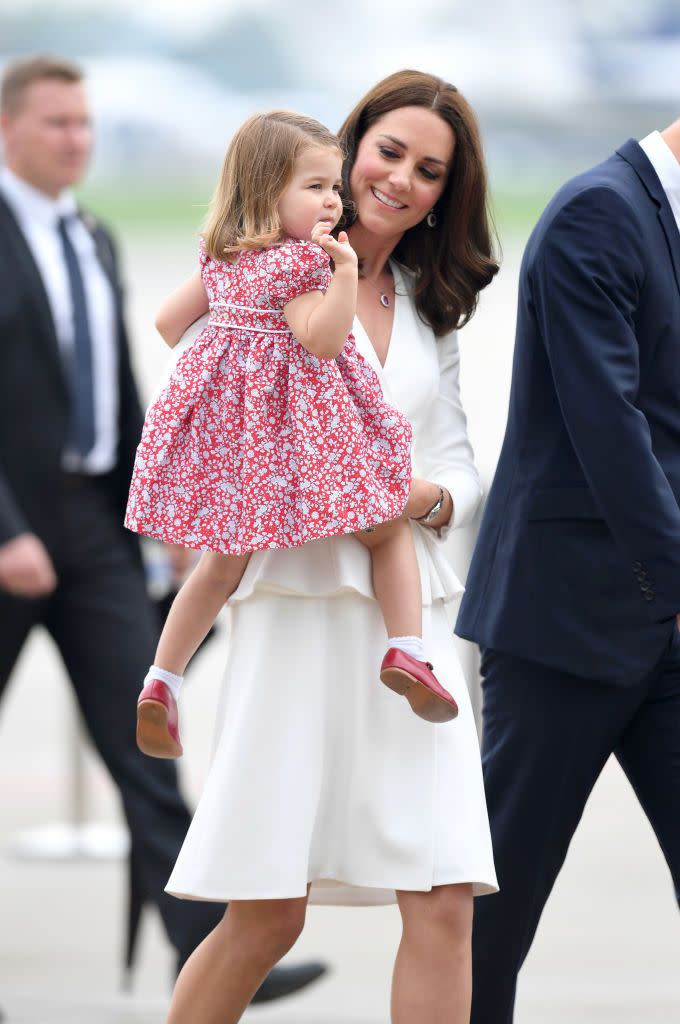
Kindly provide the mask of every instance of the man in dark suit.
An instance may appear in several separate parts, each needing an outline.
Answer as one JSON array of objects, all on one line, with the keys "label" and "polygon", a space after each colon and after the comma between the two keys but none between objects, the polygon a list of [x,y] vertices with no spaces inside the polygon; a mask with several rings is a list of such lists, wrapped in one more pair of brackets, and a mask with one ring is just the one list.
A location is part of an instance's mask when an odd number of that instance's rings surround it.
[{"label": "man in dark suit", "polygon": [[[157,627],[147,595],[136,540],[122,526],[128,486],[143,418],[131,371],[115,249],[110,236],[94,219],[79,212],[70,189],[84,174],[91,149],[92,131],[81,71],[69,63],[51,58],[30,58],[5,69],[0,96],[0,122],[6,162],[0,170],[0,694],[31,628],[40,622],[51,635],[63,659],[92,738],[118,787],[131,837],[131,861],[140,898],[157,906],[180,965],[222,917],[224,905],[174,900],[162,891],[189,824],[189,813],[179,793],[174,763],[142,757],[135,745],[135,702],[156,643]],[[260,1002],[299,989],[324,972],[323,965],[309,964],[289,969],[276,968],[255,998]]]},{"label": "man in dark suit", "polygon": [[507,431],[471,567],[456,630],[482,647],[483,713],[483,766],[501,894],[477,902],[474,929],[473,1024],[505,1024],[512,1021],[517,974],[529,949],[542,912],[592,787],[611,753],[618,758],[658,838],[680,899],[680,639],[676,623],[680,604],[680,120],[664,132],[626,143],[608,160],[567,183],[550,202],[528,242],[521,271],[516,343]]}]

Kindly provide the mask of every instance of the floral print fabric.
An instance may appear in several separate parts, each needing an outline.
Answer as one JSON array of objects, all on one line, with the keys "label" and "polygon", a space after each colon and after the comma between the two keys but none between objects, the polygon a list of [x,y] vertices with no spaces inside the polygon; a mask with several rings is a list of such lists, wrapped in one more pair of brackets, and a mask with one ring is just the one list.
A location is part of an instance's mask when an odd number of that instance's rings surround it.
[{"label": "floral print fabric", "polygon": [[384,401],[376,374],[356,350],[351,334],[338,357],[324,360],[309,353],[292,334],[283,315],[283,305],[309,290],[326,290],[331,280],[328,255],[315,243],[291,241],[271,249],[243,252],[234,263],[212,260],[201,245],[202,278],[210,303],[210,322],[177,363],[167,384],[148,411],[136,458],[125,521],[130,530],[171,543],[227,554],[241,554],[260,549],[297,546],[318,538],[361,530],[401,515],[409,493],[411,429],[408,420]]}]

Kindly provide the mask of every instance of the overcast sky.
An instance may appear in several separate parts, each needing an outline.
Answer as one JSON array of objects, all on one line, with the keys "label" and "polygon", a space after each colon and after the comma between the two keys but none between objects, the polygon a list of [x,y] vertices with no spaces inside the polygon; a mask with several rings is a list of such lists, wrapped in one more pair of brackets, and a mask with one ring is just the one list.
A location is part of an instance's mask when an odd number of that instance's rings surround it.
[{"label": "overcast sky", "polygon": [[[269,13],[282,59],[295,69],[294,80],[300,85],[340,96],[357,95],[381,76],[402,67],[424,68],[458,84],[473,102],[556,111],[573,98],[583,102],[591,95],[594,82],[615,92],[624,86],[636,97],[665,96],[677,89],[678,35],[653,49],[645,44],[646,33],[653,32],[656,25],[671,22],[680,0],[543,0],[336,0],[332,3],[311,0],[193,0],[51,0],[49,13],[83,10],[83,19],[91,30],[100,11],[113,12],[128,31],[140,18],[185,40],[194,33],[205,37],[214,22],[222,26],[231,13]],[[47,0],[0,0],[0,25],[3,12],[45,10]],[[111,41],[110,56],[128,56]],[[250,75],[244,74],[238,88],[247,93]]]},{"label": "overcast sky", "polygon": [[[636,24],[645,19],[645,6],[659,11],[676,9],[677,0],[648,0],[647,5],[628,0],[552,0],[478,0],[474,3],[462,0],[409,0],[364,0],[362,6],[368,22],[374,23],[381,18],[386,29],[395,17],[409,16],[410,21],[402,26],[407,32],[417,27],[423,16],[437,9],[465,22],[473,19],[478,25],[487,18],[494,18],[488,25],[492,31],[497,18],[539,33],[544,30],[559,31],[560,15],[568,12],[595,28],[611,26],[634,28]],[[153,0],[96,0],[52,0],[51,10],[80,8],[91,11],[96,8],[119,11],[123,14],[132,10],[137,15],[185,32],[195,26],[200,32],[214,20],[220,20],[230,12],[271,9],[274,5],[280,10],[280,0]],[[343,4],[336,0],[336,4],[319,2],[312,6],[316,17],[336,32],[342,33],[346,22]],[[32,6],[45,6],[44,0],[2,0],[1,9],[27,11]],[[310,8],[306,0],[288,0],[286,7],[294,15],[298,8]],[[379,45],[379,34],[374,42]]]},{"label": "overcast sky", "polygon": [[[118,10],[123,14],[134,11],[136,16],[186,32],[195,27],[197,31],[204,31],[211,21],[223,20],[226,15],[240,11],[267,11],[275,3],[280,6],[278,0],[188,0],[144,0],[143,5],[137,0],[98,0],[96,6],[93,0],[55,0],[50,9],[56,10],[60,8],[91,11],[95,6],[111,10]],[[365,7],[371,14],[371,21],[377,14],[387,17],[406,11],[413,11],[413,0],[366,0]],[[318,20],[329,26],[335,34],[343,31],[343,5],[319,2],[316,6]],[[27,11],[33,6],[45,6],[40,0],[2,0],[2,9]],[[419,0],[418,7],[419,14],[438,5],[439,0]],[[295,13],[296,7],[308,7],[306,3],[298,3],[294,0],[289,0],[288,9]],[[451,0],[451,6],[457,6],[456,0]]]}]

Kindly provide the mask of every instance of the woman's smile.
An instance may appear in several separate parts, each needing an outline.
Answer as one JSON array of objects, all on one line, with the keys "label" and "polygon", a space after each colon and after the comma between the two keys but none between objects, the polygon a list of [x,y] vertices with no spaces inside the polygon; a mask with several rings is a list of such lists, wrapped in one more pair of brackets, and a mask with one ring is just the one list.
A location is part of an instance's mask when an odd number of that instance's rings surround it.
[{"label": "woman's smile", "polygon": [[370,186],[370,190],[381,205],[386,206],[391,209],[400,210],[405,209],[408,205],[392,197],[375,186]]}]

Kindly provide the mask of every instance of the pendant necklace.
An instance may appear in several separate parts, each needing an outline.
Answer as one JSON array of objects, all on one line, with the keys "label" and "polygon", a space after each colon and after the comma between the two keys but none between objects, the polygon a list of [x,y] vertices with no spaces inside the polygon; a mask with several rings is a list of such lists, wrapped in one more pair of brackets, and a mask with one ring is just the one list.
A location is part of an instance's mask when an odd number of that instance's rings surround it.
[{"label": "pendant necklace", "polygon": [[[389,308],[391,304],[391,297],[378,285],[364,277],[362,279],[379,293],[379,301],[384,308]],[[361,269],[361,265],[359,263],[359,269]]]}]

